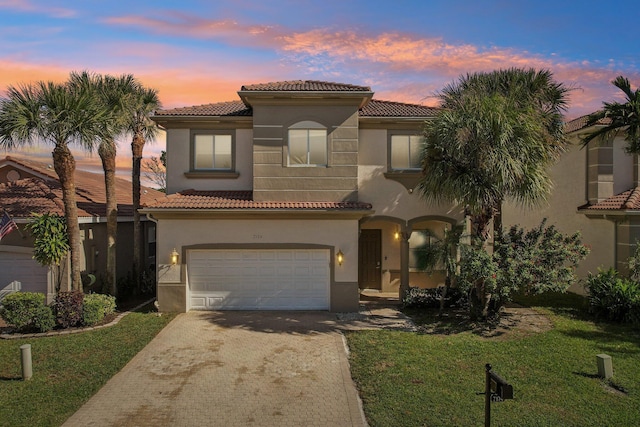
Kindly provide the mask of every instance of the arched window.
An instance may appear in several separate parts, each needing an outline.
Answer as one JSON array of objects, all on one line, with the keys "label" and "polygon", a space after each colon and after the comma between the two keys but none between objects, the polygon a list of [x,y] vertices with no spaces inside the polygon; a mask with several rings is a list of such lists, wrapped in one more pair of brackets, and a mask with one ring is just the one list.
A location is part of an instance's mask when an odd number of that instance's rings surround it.
[{"label": "arched window", "polygon": [[288,166],[327,166],[327,132],[326,127],[316,122],[310,121],[301,121],[289,127],[288,134]]}]

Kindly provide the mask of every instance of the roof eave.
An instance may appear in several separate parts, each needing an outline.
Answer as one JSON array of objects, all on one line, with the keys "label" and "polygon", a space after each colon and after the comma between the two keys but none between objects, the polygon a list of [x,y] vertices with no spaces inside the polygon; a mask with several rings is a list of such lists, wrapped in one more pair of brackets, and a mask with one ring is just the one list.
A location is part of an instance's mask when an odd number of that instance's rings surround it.
[{"label": "roof eave", "polygon": [[358,108],[362,108],[371,101],[374,95],[374,91],[332,91],[328,90],[322,91],[290,91],[268,90],[239,90],[238,94],[242,102],[250,108],[252,105],[249,98],[258,99],[331,99],[361,99]]},{"label": "roof eave", "polygon": [[139,210],[140,213],[147,215],[152,219],[188,217],[211,217],[232,219],[253,218],[257,216],[301,217],[305,218],[320,217],[324,218],[331,217],[358,219],[371,215],[375,212],[373,209],[269,209],[257,209],[253,208],[243,209],[215,209],[207,208],[203,209],[191,208],[156,208],[150,207]]}]

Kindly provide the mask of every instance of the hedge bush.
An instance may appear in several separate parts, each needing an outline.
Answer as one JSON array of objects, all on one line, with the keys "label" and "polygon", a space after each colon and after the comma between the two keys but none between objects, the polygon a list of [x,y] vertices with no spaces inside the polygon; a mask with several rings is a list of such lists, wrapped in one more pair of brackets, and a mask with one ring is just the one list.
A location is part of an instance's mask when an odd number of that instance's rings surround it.
[{"label": "hedge bush", "polygon": [[588,300],[589,298],[590,311],[598,317],[603,317],[608,320],[631,323],[640,323],[640,284],[626,277],[620,277],[618,273],[613,267],[609,269],[600,271],[597,275],[589,275],[586,286],[589,292]]},{"label": "hedge bush", "polygon": [[[443,287],[431,288],[425,288],[411,287],[405,295],[402,302],[404,307],[423,308],[439,308],[441,295],[444,288]],[[465,300],[465,296],[460,289],[450,287],[445,298],[445,307],[449,307],[463,304]]]},{"label": "hedge bush", "polygon": [[116,305],[115,301],[115,297],[109,295],[99,294],[88,294],[84,296],[83,309],[83,324],[87,326],[92,326],[104,319],[104,317],[115,312]]},{"label": "hedge bush", "polygon": [[35,330],[41,332],[45,332],[51,330],[55,324],[54,317],[51,308],[45,305],[45,295],[40,293],[26,292],[16,292],[6,296],[3,300],[3,307],[0,313],[5,322],[21,331]]},{"label": "hedge bush", "polygon": [[81,325],[83,320],[83,305],[84,293],[77,291],[73,291],[69,292],[59,292],[51,306],[53,310],[57,324],[63,328],[67,328]]}]

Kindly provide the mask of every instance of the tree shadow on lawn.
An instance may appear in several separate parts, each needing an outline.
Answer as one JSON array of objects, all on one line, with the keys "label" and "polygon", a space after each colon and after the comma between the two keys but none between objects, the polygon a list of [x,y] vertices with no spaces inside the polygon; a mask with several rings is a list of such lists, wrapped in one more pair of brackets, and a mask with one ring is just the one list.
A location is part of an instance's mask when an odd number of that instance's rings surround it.
[{"label": "tree shadow on lawn", "polygon": [[[631,355],[640,354],[640,335],[639,331],[633,329],[631,326],[606,323],[597,323],[598,330],[585,330],[573,329],[562,331],[564,335],[575,338],[597,342],[601,352],[630,354]],[[633,345],[634,349],[621,347],[620,342],[629,343]]]},{"label": "tree shadow on lawn", "polygon": [[492,338],[527,335],[533,333],[543,332],[552,328],[552,323],[548,317],[529,308],[517,306],[504,308],[499,317],[482,322],[472,321],[469,317],[468,310],[460,308],[452,308],[439,315],[437,309],[428,308],[420,309],[403,309],[404,314],[410,316],[418,328],[418,333],[437,335],[450,335],[468,332],[486,338]]}]

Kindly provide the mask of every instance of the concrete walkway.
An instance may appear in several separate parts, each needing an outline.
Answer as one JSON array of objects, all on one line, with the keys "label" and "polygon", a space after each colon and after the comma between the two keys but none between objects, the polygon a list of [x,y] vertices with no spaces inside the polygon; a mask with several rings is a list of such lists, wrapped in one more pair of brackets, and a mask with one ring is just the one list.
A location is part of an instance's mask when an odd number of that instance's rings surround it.
[{"label": "concrete walkway", "polygon": [[[366,426],[355,387],[351,379],[346,349],[340,329],[384,328],[403,329],[412,327],[397,311],[383,307],[371,309],[366,308],[359,314],[342,316],[325,312],[192,312],[179,315],[74,415],[63,426],[357,426]],[[378,309],[391,311],[381,315],[374,314]]]}]

